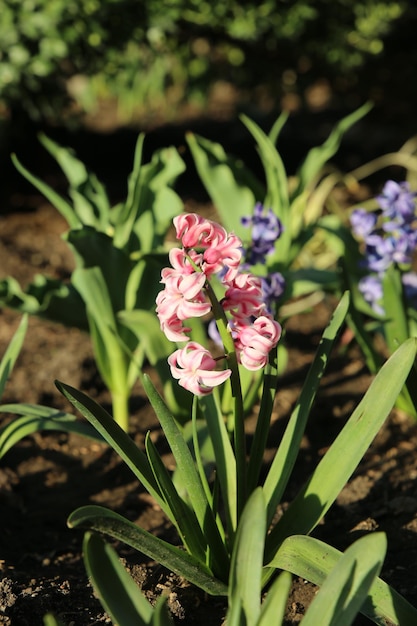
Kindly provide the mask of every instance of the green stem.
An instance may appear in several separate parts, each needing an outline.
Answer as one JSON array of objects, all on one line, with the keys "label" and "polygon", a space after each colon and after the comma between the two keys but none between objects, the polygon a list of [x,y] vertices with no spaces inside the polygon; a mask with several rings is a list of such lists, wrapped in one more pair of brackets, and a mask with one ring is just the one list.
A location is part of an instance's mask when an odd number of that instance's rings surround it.
[{"label": "green stem", "polygon": [[244,413],[242,391],[237,357],[233,340],[230,331],[225,313],[212,288],[208,280],[205,287],[212,305],[212,310],[224,347],[229,368],[231,371],[230,381],[234,406],[234,418],[232,427],[234,443],[234,448],[236,460],[237,482],[237,519],[239,519],[246,501],[246,438],[244,424]]},{"label": "green stem", "polygon": [[124,389],[120,391],[111,390],[112,402],[112,409],[113,417],[116,423],[127,433],[129,429],[129,400],[130,394],[128,390]]}]

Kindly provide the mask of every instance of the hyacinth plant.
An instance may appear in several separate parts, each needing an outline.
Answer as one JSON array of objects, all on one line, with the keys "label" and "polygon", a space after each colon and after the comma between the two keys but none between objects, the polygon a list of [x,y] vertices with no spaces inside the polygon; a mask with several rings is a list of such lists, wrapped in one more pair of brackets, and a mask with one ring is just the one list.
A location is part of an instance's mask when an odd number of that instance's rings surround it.
[{"label": "hyacinth plant", "polygon": [[[129,397],[138,375],[137,370],[147,358],[164,375],[166,367],[161,356],[166,354],[169,343],[161,338],[157,321],[152,310],[158,288],[159,274],[167,258],[164,242],[173,217],[182,210],[182,201],[173,189],[176,179],[185,169],[184,163],[175,148],[166,148],[155,152],[150,163],[143,163],[144,135],[137,140],[133,168],[128,181],[127,198],[112,207],[104,186],[75,155],[71,149],[64,148],[42,135],[41,142],[59,164],[69,182],[68,198],[62,196],[27,170],[14,155],[13,161],[19,172],[35,186],[56,208],[66,220],[69,229],[63,236],[74,256],[74,269],[69,280],[37,275],[32,283],[23,290],[13,276],[0,280],[0,305],[9,307],[70,326],[75,326],[89,333],[98,370],[111,395],[114,419],[127,431],[129,424]],[[174,394],[172,383],[165,374],[165,397],[179,417],[187,405],[183,394]],[[142,331],[135,335],[122,321],[121,316],[134,310]]]},{"label": "hyacinth plant", "polygon": [[[369,369],[375,374],[383,361],[384,351],[391,355],[408,337],[417,337],[417,274],[415,270],[415,252],[417,245],[417,195],[406,181],[398,183],[390,179],[385,184],[382,191],[368,209],[363,207],[357,208],[351,212],[350,223],[355,240],[347,238],[347,253],[344,264],[344,274],[347,285],[353,294],[350,324],[366,358]],[[414,366],[397,402],[397,406],[417,418],[417,371]],[[377,334],[384,340],[383,348],[378,350],[373,340]]]},{"label": "hyacinth plant", "polygon": [[[260,564],[259,589],[263,588],[280,568],[320,584],[342,555],[337,550],[312,538],[306,540],[328,510],[355,469],[393,406],[414,362],[417,340],[408,339],[381,368],[363,399],[296,497],[276,522],[275,516],[294,466],[312,404],[334,343],[347,314],[349,299],[347,293],[343,296],[324,334],[300,395],[271,465],[262,479],[263,460],[277,385],[277,348],[282,328],[263,304],[260,281],[241,266],[243,258],[242,241],[218,224],[194,214],[182,214],[175,218],[176,235],[181,244],[170,252],[171,267],[163,268],[161,277],[164,287],[157,298],[157,310],[162,330],[170,340],[178,344],[168,359],[172,374],[179,384],[193,393],[192,422],[193,430],[192,445],[188,445],[183,432],[147,375],[142,375],[142,383],[160,422],[177,467],[174,477],[169,473],[149,435],[145,438],[145,451],[139,449],[104,409],[83,393],[62,382],[56,382],[60,391],[96,428],[103,437],[120,455],[165,513],[178,532],[180,548],[152,535],[123,517],[103,507],[93,505],[82,507],[71,514],[68,521],[69,526],[100,532],[127,543],[213,595],[227,595],[230,578],[236,570],[236,551],[249,501],[256,509],[263,539],[258,545],[256,562]],[[378,578],[370,586],[361,610],[379,625],[386,618],[401,626],[414,623],[417,613],[400,595]],[[247,442],[240,381],[241,368],[263,371],[263,386],[255,430],[250,447]],[[201,344],[194,339],[190,318],[210,316],[214,317],[223,345]],[[224,385],[230,385],[234,415],[225,417],[221,410],[218,391]],[[214,467],[206,464],[203,451],[208,439],[214,453]],[[205,439],[197,423],[202,421],[206,427]]]}]

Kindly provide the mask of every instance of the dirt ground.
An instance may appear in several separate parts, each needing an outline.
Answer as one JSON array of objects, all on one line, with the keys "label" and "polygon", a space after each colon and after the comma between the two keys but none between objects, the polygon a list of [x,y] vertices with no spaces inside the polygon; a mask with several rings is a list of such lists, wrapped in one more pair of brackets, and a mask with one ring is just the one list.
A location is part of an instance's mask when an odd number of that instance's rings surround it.
[{"label": "dirt ground", "polygon": [[[52,611],[68,626],[89,626],[110,622],[89,584],[81,554],[82,532],[66,528],[66,518],[76,507],[90,503],[105,505],[161,536],[171,538],[172,530],[159,510],[115,454],[105,446],[74,435],[39,433],[24,440],[13,448],[0,463],[0,624],[16,626],[41,626],[45,612]],[[387,534],[388,550],[382,576],[410,601],[417,605],[417,427],[403,415],[393,412],[352,478],[314,534],[342,550],[364,533],[380,530]],[[31,317],[25,344],[2,402],[27,402],[44,404],[71,411],[71,407],[53,386],[56,378],[81,389],[109,409],[109,397],[96,372],[88,335]],[[71,270],[72,258],[60,236],[66,226],[56,211],[24,186],[24,191],[11,194],[0,218],[0,277],[12,275],[25,285],[37,272],[64,277]],[[325,376],[304,438],[295,473],[284,497],[289,502],[338,433],[367,388],[371,380],[356,349],[339,344]],[[226,611],[224,600],[208,597],[139,554],[122,545],[117,545],[118,551],[151,601],[162,593],[167,594],[175,623],[200,626],[220,626]],[[277,417],[272,424],[266,462],[271,459],[299,391],[324,326],[332,311],[335,302],[325,300],[312,311],[294,318],[287,326],[286,341],[289,352],[289,365],[279,384],[277,399]],[[140,446],[148,429],[162,454],[165,449],[163,436],[139,383],[132,396],[130,434]],[[297,625],[315,593],[315,586],[295,578],[286,616],[286,626]],[[11,310],[0,310],[0,355],[4,350],[21,318]],[[12,416],[0,415],[0,426],[10,420]],[[371,623],[359,617],[355,625]]]}]

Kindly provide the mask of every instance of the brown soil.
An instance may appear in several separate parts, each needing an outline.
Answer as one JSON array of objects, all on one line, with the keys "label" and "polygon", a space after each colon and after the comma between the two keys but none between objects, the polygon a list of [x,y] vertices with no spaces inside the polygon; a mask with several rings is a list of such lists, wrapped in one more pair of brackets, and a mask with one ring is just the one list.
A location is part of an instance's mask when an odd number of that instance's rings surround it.
[{"label": "brown soil", "polygon": [[[68,626],[87,626],[110,622],[89,584],[81,555],[82,532],[66,528],[66,518],[76,507],[90,503],[105,505],[161,536],[171,538],[172,530],[159,510],[115,454],[105,446],[76,436],[53,433],[40,433],[27,438],[13,448],[0,463],[0,624],[41,626],[45,612],[52,611]],[[351,480],[316,531],[317,536],[342,550],[362,534],[378,529],[387,533],[388,551],[382,577],[413,603],[417,603],[417,490],[417,428],[406,417],[394,411]],[[83,390],[108,408],[109,397],[96,371],[88,336],[79,331],[32,318],[23,349],[2,401],[39,403],[71,411],[70,407],[53,385],[56,378]],[[66,227],[56,211],[37,196],[15,194],[10,197],[9,209],[0,218],[0,277],[13,275],[24,285],[38,272],[61,276],[70,272],[72,259],[59,235]],[[370,378],[356,349],[340,344],[325,376],[302,445],[296,471],[286,494],[287,501],[291,499],[339,431],[369,385]],[[117,545],[118,552],[152,601],[161,593],[167,593],[176,624],[220,626],[226,609],[223,599],[209,598],[124,545]],[[288,369],[281,379],[277,399],[277,417],[272,425],[268,453],[271,458],[299,391],[323,329],[335,302],[325,300],[310,313],[296,317],[287,325]],[[148,429],[162,454],[166,449],[162,433],[139,383],[132,396],[131,435],[140,446]],[[298,624],[315,591],[315,586],[296,578],[288,605],[286,626]],[[3,352],[19,322],[19,315],[9,310],[0,310],[0,355]],[[0,416],[0,426],[10,420],[12,416]],[[356,624],[370,623],[363,618],[357,618]]]}]

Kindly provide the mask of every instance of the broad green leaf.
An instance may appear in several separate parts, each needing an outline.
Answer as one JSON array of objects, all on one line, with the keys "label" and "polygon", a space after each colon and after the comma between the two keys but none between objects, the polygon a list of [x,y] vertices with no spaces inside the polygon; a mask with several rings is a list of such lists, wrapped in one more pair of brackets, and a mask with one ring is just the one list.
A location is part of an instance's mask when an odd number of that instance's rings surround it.
[{"label": "broad green leaf", "polygon": [[22,347],[27,330],[28,324],[28,320],[27,315],[23,315],[18,327],[7,348],[0,361],[0,398],[2,397],[6,383],[9,378]]},{"label": "broad green leaf", "polygon": [[275,552],[283,540],[291,534],[309,534],[325,514],[339,494],[357,466],[394,405],[414,363],[417,350],[417,338],[411,338],[404,343],[389,359],[383,366],[373,381],[370,387],[344,427],[318,465],[310,478],[268,536],[267,549],[268,560],[272,559]]},{"label": "broad green leaf", "polygon": [[267,529],[266,520],[265,499],[261,488],[257,488],[250,496],[243,510],[239,523],[235,539],[232,557],[229,584],[229,602],[230,612],[233,613],[234,602],[244,613],[246,626],[256,626],[260,612],[260,608],[262,584],[262,571],[265,537]]},{"label": "broad green leaf", "polygon": [[347,549],[330,572],[303,618],[303,626],[315,626],[319,623],[323,626],[350,626],[360,610],[368,595],[368,591],[380,572],[385,556],[387,544],[385,533],[374,533],[362,537]]},{"label": "broad green leaf", "polygon": [[345,318],[349,305],[349,294],[345,293],[341,299],[327,327],[324,332],[313,362],[310,368],[298,401],[294,409],[265,481],[264,486],[265,495],[268,505],[268,523],[270,523],[287,484],[296,460],[307,421],[322,377],[328,363],[331,351]]},{"label": "broad green leaf", "polygon": [[18,414],[22,416],[10,422],[0,430],[0,459],[19,441],[30,434],[47,430],[58,431],[69,433],[73,433],[99,441],[103,441],[103,439],[97,431],[89,424],[78,421],[75,416],[46,407],[34,405],[22,404],[6,404],[0,406],[0,412]]},{"label": "broad green leaf", "polygon": [[287,175],[284,164],[280,155],[275,147],[274,143],[263,131],[258,125],[246,116],[242,114],[241,119],[253,136],[257,143],[257,147],[264,167],[267,185],[267,192],[264,204],[268,207],[273,208],[275,213],[282,221],[285,226],[288,222],[289,201],[288,194],[288,182]]},{"label": "broad green leaf", "polygon": [[91,227],[85,226],[81,229],[72,230],[65,236],[76,258],[78,268],[72,275],[80,269],[95,268],[100,268],[114,311],[122,310],[126,307],[125,300],[125,293],[129,275],[135,266],[135,262],[131,260],[126,252],[115,247],[111,237]]},{"label": "broad green leaf", "polygon": [[83,528],[103,533],[123,542],[153,559],[165,567],[199,587],[211,595],[227,595],[227,586],[212,576],[206,565],[184,551],[151,534],[118,514],[103,507],[90,505],[75,510],[69,517],[68,524],[71,528]]},{"label": "broad green leaf", "polygon": [[110,294],[102,273],[100,267],[90,267],[82,269],[78,269],[73,272],[73,283],[86,304],[90,326],[90,332],[94,348],[95,356],[100,373],[106,384],[111,391],[121,393],[127,389],[127,372],[128,360],[121,346],[118,338],[120,333],[113,307]]},{"label": "broad green leaf", "polygon": [[211,142],[204,138],[188,133],[186,139],[195,163],[197,171],[219,215],[222,224],[228,232],[233,232],[244,240],[247,236],[247,230],[242,225],[240,221],[242,217],[252,215],[256,201],[263,199],[265,192],[259,182],[255,181],[250,171],[245,168],[240,162],[234,160],[226,154],[221,144]]},{"label": "broad green leaf", "polygon": [[[308,580],[317,585],[322,585],[343,554],[335,548],[317,539],[301,535],[295,535],[286,538],[277,551],[273,559],[268,563],[267,567],[285,570]],[[360,611],[380,626],[385,626],[387,620],[398,626],[414,626],[417,622],[417,609],[412,607],[410,603],[378,577],[370,588],[368,595]]]},{"label": "broad green leaf", "polygon": [[85,566],[96,593],[103,607],[111,617],[114,623],[120,626],[130,626],[134,624],[138,626],[146,626],[152,622],[153,608],[143,595],[139,588],[120,561],[118,556],[111,546],[103,541],[97,534],[88,532],[84,535],[83,552]]}]

